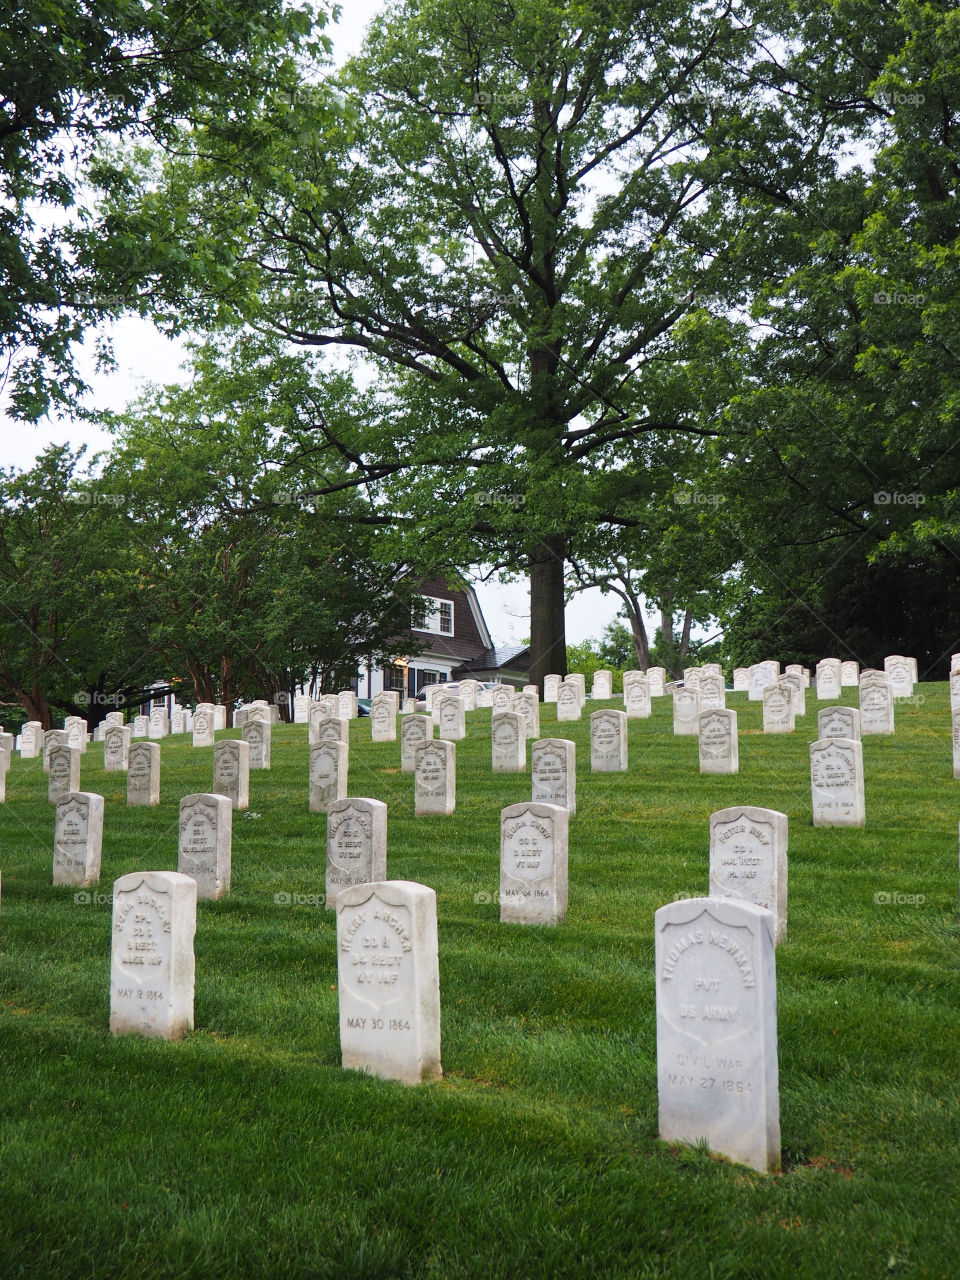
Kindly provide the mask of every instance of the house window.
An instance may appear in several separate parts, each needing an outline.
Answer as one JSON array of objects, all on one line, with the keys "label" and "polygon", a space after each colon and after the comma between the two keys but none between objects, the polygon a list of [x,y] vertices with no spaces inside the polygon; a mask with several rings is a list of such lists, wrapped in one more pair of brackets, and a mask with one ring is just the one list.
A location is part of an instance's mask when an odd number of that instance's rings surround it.
[{"label": "house window", "polygon": [[410,694],[415,697],[426,685],[448,682],[448,673],[426,670],[415,668],[410,668]]},{"label": "house window", "polygon": [[425,597],[423,607],[415,612],[412,623],[412,629],[451,636],[454,634],[453,601],[429,597]]},{"label": "house window", "polygon": [[406,668],[398,665],[392,665],[383,667],[383,687],[385,691],[396,690],[404,693],[406,687]]}]

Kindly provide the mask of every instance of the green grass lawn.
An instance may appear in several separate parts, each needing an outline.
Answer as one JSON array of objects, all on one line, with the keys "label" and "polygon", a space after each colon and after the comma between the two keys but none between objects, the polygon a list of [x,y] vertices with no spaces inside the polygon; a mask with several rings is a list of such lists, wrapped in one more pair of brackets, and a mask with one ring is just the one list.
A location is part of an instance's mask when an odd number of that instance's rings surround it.
[{"label": "green grass lawn", "polygon": [[[413,818],[413,777],[399,773],[399,744],[371,744],[369,721],[353,722],[348,792],[388,802],[388,875],[433,886],[438,899],[444,1081],[412,1089],[340,1069],[334,915],[318,905],[275,902],[275,894],[323,895],[326,816],[307,812],[307,726],[274,727],[271,771],[251,773],[251,812],[234,814],[232,893],[197,907],[195,1032],[177,1044],[109,1035],[110,885],[130,870],[176,869],[179,797],[211,787],[213,748],[193,749],[188,736],[163,741],[160,807],[126,808],[124,775],[102,771],[102,744],[87,747],[80,787],[106,796],[101,896],[88,904],[51,882],[54,810],[39,760],[13,760],[0,816],[0,1277],[529,1277],[960,1277],[960,943],[957,926],[959,783],[952,775],[947,685],[922,685],[923,705],[898,707],[895,737],[865,739],[866,829],[812,828],[807,746],[816,736],[816,698],[793,736],[762,735],[761,704],[727,693],[740,725],[740,775],[700,776],[696,737],[673,737],[670,697],[655,699],[652,719],[629,722],[629,772],[590,775],[587,721],[556,726],[554,707],[541,708],[541,733],[577,741],[579,809],[570,824],[568,917],[558,928],[499,924],[499,808],[529,797],[530,775],[491,775],[488,710],[467,714],[469,740],[457,745],[458,806],[454,817]],[[737,802],[781,809],[790,817],[788,933],[777,954],[782,1173],[770,1177],[658,1139],[652,917],[668,900],[707,893],[709,813]],[[922,904],[877,904],[875,893],[923,895]]]}]

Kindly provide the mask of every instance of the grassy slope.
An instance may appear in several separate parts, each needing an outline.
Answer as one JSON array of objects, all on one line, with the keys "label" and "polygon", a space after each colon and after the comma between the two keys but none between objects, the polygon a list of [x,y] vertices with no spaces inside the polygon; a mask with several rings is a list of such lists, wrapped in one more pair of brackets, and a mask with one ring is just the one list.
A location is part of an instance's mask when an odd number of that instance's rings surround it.
[{"label": "grassy slope", "polygon": [[[39,761],[14,760],[0,817],[3,894],[0,959],[0,1275],[68,1277],[636,1276],[709,1277],[945,1276],[960,1275],[960,1071],[957,887],[960,782],[952,779],[946,685],[929,686],[923,707],[899,707],[896,736],[865,740],[867,828],[815,830],[810,823],[807,743],[815,736],[816,700],[795,736],[762,736],[760,704],[727,694],[740,716],[740,775],[700,777],[696,739],[672,737],[669,699],[657,699],[652,720],[631,722],[628,774],[590,775],[587,721],[555,727],[553,708],[542,708],[540,731],[577,740],[579,809],[570,826],[570,910],[558,929],[500,925],[493,897],[498,887],[498,809],[529,796],[529,776],[490,775],[488,711],[468,715],[469,740],[458,745],[458,810],[452,818],[413,819],[412,778],[399,772],[399,744],[371,744],[368,721],[353,723],[350,791],[389,803],[389,875],[430,884],[438,891],[444,1082],[411,1090],[339,1069],[333,914],[312,905],[277,905],[274,893],[322,894],[325,816],[308,813],[306,727],[275,728],[272,771],[251,775],[251,815],[235,814],[231,896],[198,906],[196,1032],[178,1045],[108,1034],[110,904],[75,905],[73,889],[50,887],[53,818]],[[790,819],[788,936],[777,955],[783,1174],[770,1178],[657,1140],[652,918],[658,905],[707,890],[708,814],[738,801],[783,809]],[[126,809],[124,775],[103,773],[101,745],[87,748],[80,785],[107,797],[101,893],[128,870],[176,868],[178,798],[210,787],[213,755],[182,738],[164,741],[160,808]],[[925,894],[919,906],[876,905],[877,891]]]}]

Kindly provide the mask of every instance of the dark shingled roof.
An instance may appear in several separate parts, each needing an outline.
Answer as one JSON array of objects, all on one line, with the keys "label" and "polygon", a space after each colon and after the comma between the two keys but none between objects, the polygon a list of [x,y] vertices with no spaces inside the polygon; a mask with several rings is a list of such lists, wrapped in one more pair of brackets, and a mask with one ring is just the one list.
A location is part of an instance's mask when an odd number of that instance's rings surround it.
[{"label": "dark shingled roof", "polygon": [[485,649],[476,657],[462,664],[451,673],[454,680],[472,671],[494,671],[503,669],[528,670],[530,661],[529,646],[522,645]]}]

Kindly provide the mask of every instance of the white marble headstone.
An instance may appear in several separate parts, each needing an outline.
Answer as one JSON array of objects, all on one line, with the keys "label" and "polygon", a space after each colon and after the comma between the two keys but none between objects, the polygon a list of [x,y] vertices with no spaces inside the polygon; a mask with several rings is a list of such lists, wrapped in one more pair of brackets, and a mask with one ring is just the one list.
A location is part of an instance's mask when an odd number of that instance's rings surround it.
[{"label": "white marble headstone", "polygon": [[793,689],[781,680],[774,684],[766,686],[762,694],[763,712],[763,733],[793,733],[795,729],[795,719]]},{"label": "white marble headstone", "polygon": [[198,705],[193,715],[192,724],[192,747],[202,747],[213,746],[215,741],[214,730],[214,719],[212,710]]},{"label": "white marble headstone", "polygon": [[647,671],[647,676],[650,687],[651,697],[665,696],[666,692],[666,669],[662,667],[649,667]]},{"label": "white marble headstone", "polygon": [[310,744],[309,789],[309,811],[324,811],[335,801],[346,798],[348,781],[349,750],[345,742],[329,740]]},{"label": "white marble headstone", "polygon": [[557,722],[575,721],[580,719],[582,705],[577,685],[568,679],[560,683],[557,699]]},{"label": "white marble headstone", "polygon": [[860,740],[830,738],[810,744],[810,759],[813,826],[863,826],[865,822],[865,811],[862,748]]},{"label": "white marble headstone", "polygon": [[217,899],[229,892],[231,881],[232,847],[232,821],[233,805],[229,796],[217,793],[195,793],[181,798],[179,806],[178,872],[196,880],[198,899]]},{"label": "white marble headstone", "polygon": [[128,766],[129,751],[131,743],[131,731],[129,726],[117,725],[108,725],[104,732],[104,771],[125,771]]},{"label": "white marble headstone", "polygon": [[458,741],[464,739],[466,735],[465,720],[465,709],[463,699],[456,695],[448,694],[435,699],[434,704],[439,733],[439,737],[449,741]]},{"label": "white marble headstone", "polygon": [[737,714],[735,710],[715,709],[701,712],[698,719],[700,773],[735,773],[739,772]]},{"label": "white marble headstone", "polygon": [[698,720],[700,712],[699,703],[699,694],[694,690],[685,687],[673,689],[673,731],[675,735],[694,735],[698,733]]},{"label": "white marble headstone", "polygon": [[576,744],[570,740],[544,737],[531,745],[531,797],[532,801],[565,807],[572,816],[576,811]]},{"label": "white marble headstone", "polygon": [[415,748],[421,743],[429,739],[433,739],[434,733],[434,724],[431,716],[415,714],[407,717],[401,725],[401,773],[413,773],[415,768],[414,756]]},{"label": "white marble headstone", "polygon": [[387,804],[371,798],[348,797],[329,804],[327,812],[326,855],[326,875],[325,888],[327,908],[335,908],[338,895],[350,886],[386,880]]},{"label": "white marble headstone", "polygon": [[501,811],[500,922],[515,923],[556,924],[565,917],[567,904],[568,811],[564,806],[530,801],[508,806]]},{"label": "white marble headstone", "polygon": [[129,748],[127,774],[127,806],[155,806],[159,804],[160,786],[161,746],[156,742],[132,742]]},{"label": "white marble headstone", "polygon": [[613,694],[612,687],[613,679],[611,670],[598,670],[594,672],[591,693],[591,698],[597,700],[612,698]]},{"label": "white marble headstone", "polygon": [[249,786],[250,746],[245,740],[225,739],[215,744],[212,792],[229,797],[234,808],[242,810],[249,808]]},{"label": "white marble headstone", "polygon": [[410,1084],[441,1078],[439,977],[436,895],[433,889],[410,881],[377,881],[346,888],[337,897],[338,985],[342,1066]]},{"label": "white marble headstone", "polygon": [[773,912],[775,919],[775,941],[778,945],[785,935],[787,919],[787,861],[788,817],[780,811],[750,806],[734,806],[710,814],[710,864],[709,897],[730,897],[752,902]]},{"label": "white marble headstone", "polygon": [[817,732],[820,740],[831,738],[843,738],[859,740],[861,736],[860,725],[860,713],[855,707],[837,706],[818,710]]},{"label": "white marble headstone", "polygon": [[454,813],[456,800],[456,748],[454,742],[436,738],[417,745],[414,750],[415,800],[415,816],[446,815]]},{"label": "white marble headstone", "polygon": [[605,709],[590,713],[590,724],[591,771],[596,772],[626,772],[628,765],[627,717],[625,712]]},{"label": "white marble headstone", "polygon": [[80,751],[72,747],[56,744],[50,748],[48,760],[48,802],[57,803],[61,797],[70,792],[78,792],[80,785]]},{"label": "white marble headstone", "polygon": [[104,812],[104,797],[98,794],[73,791],[63,796],[57,801],[52,881],[54,885],[88,885],[98,882],[100,877]]},{"label": "white marble headstone", "polygon": [[544,676],[544,685],[543,702],[556,703],[559,689],[562,678],[559,674],[551,673]]},{"label": "white marble headstone", "polygon": [[179,1039],[194,1026],[195,945],[197,884],[191,877],[170,871],[137,871],[118,878],[113,885],[112,945],[110,991],[110,1031],[115,1034],[138,1033],[148,1037]]},{"label": "white marble headstone", "polygon": [[526,768],[526,739],[522,716],[517,712],[493,712],[491,719],[491,751],[492,773],[524,772]]},{"label": "white marble headstone", "polygon": [[501,684],[495,686],[491,692],[491,706],[493,711],[510,710],[513,699],[514,689],[508,685]]},{"label": "white marble headstone", "polygon": [[894,697],[909,697],[913,694],[915,660],[899,655],[891,655],[884,658],[884,669],[888,677],[891,689]]},{"label": "white marble headstone", "polygon": [[272,727],[271,722],[263,720],[248,720],[241,730],[241,738],[249,747],[249,769],[267,770],[271,768],[271,749]]},{"label": "white marble headstone", "polygon": [[44,771],[49,771],[49,757],[51,749],[55,746],[69,746],[69,733],[65,730],[50,730],[43,733],[43,767]]},{"label": "white marble headstone", "polygon": [[85,753],[87,740],[87,722],[80,716],[69,716],[64,719],[64,729],[68,736],[68,746]]},{"label": "white marble headstone", "polygon": [[656,911],[655,924],[659,1137],[666,1142],[707,1143],[710,1149],[732,1160],[766,1172],[778,1170],[781,1164],[776,1009],[776,981],[773,913],[754,904],[723,898],[696,898],[673,902]]},{"label": "white marble headstone", "polygon": [[827,658],[818,662],[816,669],[816,687],[817,699],[821,701],[837,699],[841,696],[841,664],[839,659]]},{"label": "white marble headstone", "polygon": [[20,751],[21,759],[28,758],[35,758],[41,754],[43,741],[43,730],[40,722],[28,721],[22,726],[20,734]]},{"label": "white marble headstone", "polygon": [[624,672],[623,681],[623,688],[624,710],[628,718],[648,718],[652,715],[651,694],[649,679],[641,672],[636,671]]},{"label": "white marble headstone", "polygon": [[859,687],[859,703],[861,736],[894,733],[894,694],[890,682],[873,679]]},{"label": "white marble headstone", "polygon": [[698,691],[700,696],[700,704],[701,710],[718,709],[725,709],[725,687],[723,677],[711,671],[704,671],[700,674]]},{"label": "white marble headstone", "polygon": [[[378,694],[371,701],[370,715],[371,737],[372,742],[391,742],[396,741],[397,733],[397,710],[393,698]],[[385,878],[381,876],[377,879]]]},{"label": "white marble headstone", "polygon": [[337,717],[348,720],[357,718],[358,714],[358,702],[356,693],[352,689],[338,692],[337,698],[338,704]]}]

